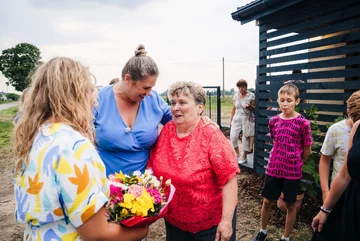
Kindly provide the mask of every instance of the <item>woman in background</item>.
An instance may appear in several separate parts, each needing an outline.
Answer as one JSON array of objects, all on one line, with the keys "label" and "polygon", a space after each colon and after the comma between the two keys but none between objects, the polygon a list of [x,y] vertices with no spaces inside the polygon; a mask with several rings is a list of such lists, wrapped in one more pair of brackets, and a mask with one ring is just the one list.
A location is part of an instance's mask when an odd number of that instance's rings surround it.
[{"label": "woman in background", "polygon": [[[231,114],[230,125],[231,130],[230,131],[230,136],[231,142],[236,154],[237,158],[239,164],[245,164],[247,161],[247,154],[251,151],[250,142],[250,135],[245,135],[244,132],[245,128],[249,128],[254,125],[249,121],[251,112],[251,110],[249,109],[251,101],[255,100],[255,95],[247,90],[247,80],[240,79],[236,84],[237,88],[238,88],[239,92],[234,94],[233,101],[233,106]],[[241,156],[238,145],[239,135],[242,130],[242,138],[243,152]]]}]

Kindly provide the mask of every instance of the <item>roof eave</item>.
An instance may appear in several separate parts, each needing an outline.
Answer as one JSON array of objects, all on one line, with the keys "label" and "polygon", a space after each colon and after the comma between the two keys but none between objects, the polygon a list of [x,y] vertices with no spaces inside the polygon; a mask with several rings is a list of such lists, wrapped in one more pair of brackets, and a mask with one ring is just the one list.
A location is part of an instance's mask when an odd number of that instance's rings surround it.
[{"label": "roof eave", "polygon": [[304,0],[289,0],[285,1],[279,0],[258,0],[237,9],[238,10],[232,13],[231,13],[233,20],[242,22],[241,23],[241,24],[245,24],[254,20],[258,20],[260,18],[270,14],[278,11],[284,8],[288,7]]}]

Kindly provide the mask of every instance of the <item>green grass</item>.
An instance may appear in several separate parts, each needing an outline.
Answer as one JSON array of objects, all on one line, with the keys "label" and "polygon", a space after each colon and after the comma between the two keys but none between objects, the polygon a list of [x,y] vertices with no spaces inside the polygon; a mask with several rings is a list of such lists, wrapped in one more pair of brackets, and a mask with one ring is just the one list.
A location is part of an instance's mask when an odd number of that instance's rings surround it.
[{"label": "green grass", "polygon": [[12,119],[16,114],[18,110],[18,107],[11,107],[11,108],[4,110],[0,111],[0,152],[1,152],[3,148],[8,147],[10,144],[10,140],[12,131],[14,126],[13,125]]}]

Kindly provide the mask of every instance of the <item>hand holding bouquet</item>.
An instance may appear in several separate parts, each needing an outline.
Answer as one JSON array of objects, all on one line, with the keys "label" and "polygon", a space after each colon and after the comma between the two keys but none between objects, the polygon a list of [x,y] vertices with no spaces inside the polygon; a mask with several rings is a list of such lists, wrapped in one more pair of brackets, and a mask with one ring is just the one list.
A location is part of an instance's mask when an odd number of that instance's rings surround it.
[{"label": "hand holding bouquet", "polygon": [[125,175],[121,172],[109,176],[110,190],[110,194],[109,201],[106,208],[106,214],[109,222],[120,223],[129,227],[141,227],[149,225],[165,215],[168,203],[170,202],[175,191],[175,189],[171,184],[171,180],[167,180],[163,186],[162,180],[163,181],[161,176],[159,181],[153,174],[151,170],[146,170],[144,174],[139,171],[135,171],[133,174]]}]

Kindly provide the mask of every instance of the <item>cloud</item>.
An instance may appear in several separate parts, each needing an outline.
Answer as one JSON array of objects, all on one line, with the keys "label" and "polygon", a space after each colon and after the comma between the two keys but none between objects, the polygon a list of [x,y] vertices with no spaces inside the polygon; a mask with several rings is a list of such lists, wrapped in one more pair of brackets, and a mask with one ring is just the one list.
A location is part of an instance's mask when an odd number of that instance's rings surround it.
[{"label": "cloud", "polygon": [[28,0],[29,4],[35,7],[35,8],[56,9],[82,9],[93,8],[97,6],[98,5],[108,5],[114,7],[118,7],[128,9],[135,9],[139,6],[145,3],[149,2],[149,0],[79,0],[75,1],[71,0],[55,0],[51,1],[45,0]]},{"label": "cloud", "polygon": [[106,85],[113,77],[119,77],[123,66],[129,58],[133,56],[135,48],[140,44],[144,44],[149,55],[157,62],[160,69],[160,74],[156,87],[159,92],[163,91],[173,82],[179,80],[188,80],[199,82],[204,85],[222,85],[222,58],[225,57],[225,88],[229,89],[235,86],[235,82],[240,78],[249,79],[249,86],[253,87],[256,74],[256,64],[258,60],[258,30],[253,22],[243,26],[232,20],[230,13],[248,2],[244,0],[217,1],[213,0],[182,1],[170,0],[126,1],[114,1],[87,0],[70,2],[70,0],[60,1],[26,1],[14,0],[6,2],[5,10],[0,10],[0,14],[6,12],[0,19],[0,48],[10,47],[20,42],[29,42],[40,48],[44,61],[56,56],[67,56],[79,60],[90,67],[90,69],[96,76],[99,84]]}]

